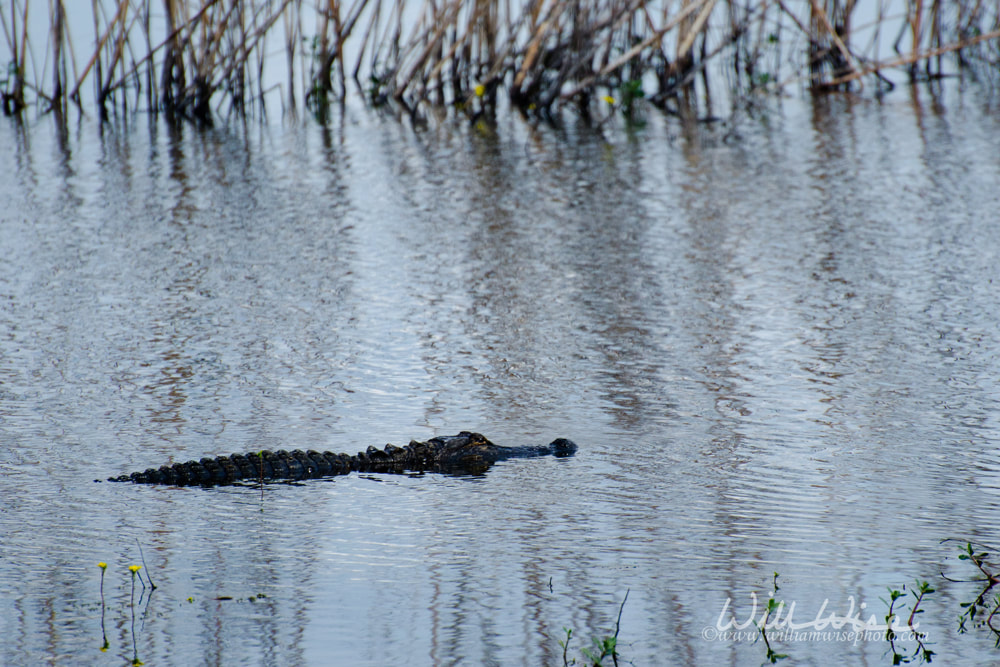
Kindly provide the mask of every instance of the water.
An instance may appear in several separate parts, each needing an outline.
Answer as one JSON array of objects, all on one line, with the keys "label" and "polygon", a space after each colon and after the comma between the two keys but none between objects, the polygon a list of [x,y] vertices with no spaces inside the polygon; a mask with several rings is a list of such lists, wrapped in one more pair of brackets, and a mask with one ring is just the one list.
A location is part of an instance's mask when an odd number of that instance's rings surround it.
[{"label": "water", "polygon": [[[448,123],[417,129],[365,109],[347,108],[323,128],[311,122],[195,129],[138,117],[103,129],[87,118],[60,132],[49,118],[1,125],[0,228],[0,661],[4,664],[144,664],[558,665],[566,628],[574,628],[567,657],[619,627],[619,653],[636,665],[760,664],[764,643],[718,634],[718,626],[745,623],[774,588],[809,632],[825,618],[885,619],[887,588],[933,583],[918,627],[946,664],[984,664],[1000,660],[988,628],[959,635],[957,617],[982,587],[946,581],[976,575],[950,538],[1000,546],[1000,344],[998,334],[1000,259],[1000,131],[994,104],[981,89],[895,91],[881,102],[837,97],[779,102],[752,119],[693,129],[653,116],[641,129],[531,126],[506,116],[495,129]],[[265,488],[147,488],[93,481],[163,463],[239,451],[298,447],[347,451],[478,429],[499,444],[541,443],[565,435],[581,445],[575,458],[504,461],[480,477],[368,474]],[[795,664],[892,663],[883,631],[864,637],[780,637],[773,644]],[[128,566],[142,561],[158,589],[132,591]],[[895,648],[909,654],[919,647],[907,636]],[[102,606],[100,561],[108,563]]]}]

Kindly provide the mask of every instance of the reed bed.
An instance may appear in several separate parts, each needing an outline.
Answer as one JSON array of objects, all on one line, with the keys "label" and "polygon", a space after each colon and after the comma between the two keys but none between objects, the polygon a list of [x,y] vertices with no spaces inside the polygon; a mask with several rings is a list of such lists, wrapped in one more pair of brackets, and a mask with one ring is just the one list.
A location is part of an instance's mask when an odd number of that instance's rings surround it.
[{"label": "reed bed", "polygon": [[422,106],[447,106],[472,114],[493,110],[501,99],[528,113],[544,116],[569,105],[586,115],[602,104],[618,106],[628,114],[639,99],[667,110],[695,109],[708,116],[716,88],[733,101],[795,85],[818,91],[892,87],[888,70],[902,70],[911,82],[967,70],[995,75],[1000,69],[1000,0],[564,0],[223,0],[91,0],[90,4],[51,0],[14,0],[0,3],[0,24],[6,50],[0,49],[0,101],[5,114],[18,114],[30,104],[58,113],[93,102],[101,115],[143,109],[210,122],[215,114],[265,114],[267,100],[278,99],[285,112],[303,104],[321,114],[329,104],[358,91],[374,104],[393,103],[415,115]]}]

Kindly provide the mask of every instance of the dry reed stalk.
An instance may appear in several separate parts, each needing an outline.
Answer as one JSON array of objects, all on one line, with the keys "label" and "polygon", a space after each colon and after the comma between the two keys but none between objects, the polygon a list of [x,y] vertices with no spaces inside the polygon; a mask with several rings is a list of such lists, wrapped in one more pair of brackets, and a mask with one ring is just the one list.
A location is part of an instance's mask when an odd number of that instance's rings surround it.
[{"label": "dry reed stalk", "polygon": [[[858,67],[855,58],[839,35],[839,31],[831,22],[826,9],[819,4],[818,0],[810,0],[810,19],[808,27],[790,10],[783,0],[776,0],[783,13],[791,19],[793,23],[806,38],[809,46],[809,64],[810,72],[809,79],[812,89],[819,91],[832,89],[836,86],[825,79],[825,65],[830,65],[836,79],[846,71],[857,71]],[[850,16],[849,12],[844,12],[840,25],[849,25]],[[834,0],[830,12],[836,14],[840,4]],[[854,3],[849,1],[847,6],[849,11],[853,11]],[[825,43],[828,38],[832,45]],[[838,56],[832,55],[835,49]]]},{"label": "dry reed stalk", "polygon": [[[820,6],[818,0],[810,0],[817,27],[821,27],[840,53],[849,72],[857,71],[857,66],[853,56],[840,36],[840,31],[849,36],[850,13],[853,9],[854,3],[850,0],[846,4],[842,11],[842,19],[839,24],[839,29],[832,24],[826,10]],[[839,7],[839,3],[834,0],[830,12],[835,12]],[[813,37],[819,39],[818,34]]]},{"label": "dry reed stalk", "polygon": [[[369,74],[373,101],[393,99],[413,113],[422,104],[455,104],[474,114],[494,108],[499,89],[520,109],[547,115],[556,104],[576,103],[585,115],[599,88],[617,92],[629,100],[644,96],[657,104],[695,94],[710,109],[709,65],[730,52],[738,91],[770,83],[795,54],[795,43],[805,42],[811,88],[819,91],[845,86],[885,67],[910,66],[911,79],[920,67],[927,77],[941,74],[944,53],[956,52],[962,65],[967,56],[989,63],[997,59],[984,46],[1000,27],[996,0],[905,0],[905,14],[897,19],[886,16],[887,0],[879,0],[872,42],[860,50],[850,44],[862,30],[854,25],[858,0],[807,0],[809,16],[799,19],[784,0],[661,0],[656,7],[643,0],[529,0],[520,5],[506,0],[347,0],[323,0],[305,11],[301,0],[91,0],[95,45],[82,71],[77,72],[65,0],[49,0],[49,31],[43,68],[34,67],[28,29],[29,0],[14,0],[0,9],[0,21],[11,56],[11,70],[1,94],[6,113],[24,109],[26,87],[59,111],[69,98],[78,104],[82,85],[90,76],[102,114],[106,105],[120,101],[123,109],[133,88],[138,102],[144,84],[148,107],[207,121],[227,99],[233,112],[246,113],[256,102],[264,112],[266,42],[280,19],[287,62],[288,108],[295,109],[297,91],[325,105],[329,93],[346,94],[346,67],[352,63],[354,82]],[[900,58],[878,61],[882,23],[891,20],[902,27],[893,45]],[[158,44],[151,36],[153,5],[160,3],[166,38]],[[304,14],[317,17],[311,51],[302,49]],[[47,92],[26,84],[31,75],[51,87]],[[301,84],[296,86],[296,58],[302,58]],[[792,24],[790,43],[777,38]],[[356,61],[345,64],[345,54],[353,53]]]},{"label": "dry reed stalk", "polygon": [[715,6],[715,0],[709,0],[704,6],[692,23],[689,24],[678,44],[677,53],[677,58],[668,71],[667,76],[672,77],[685,74],[692,69],[694,62],[692,50],[696,39],[703,36],[703,30],[710,15]]},{"label": "dry reed stalk", "polygon": [[314,39],[314,50],[313,59],[314,65],[318,64],[312,78],[313,82],[311,93],[325,94],[332,90],[330,70],[334,56],[329,47],[329,25],[332,20],[335,24],[339,22],[339,4],[334,0],[327,0],[327,8],[318,10],[321,20],[317,35]]},{"label": "dry reed stalk", "polygon": [[[341,95],[346,95],[346,75],[344,65],[344,46],[368,5],[368,0],[356,0],[347,11],[346,19],[341,18],[342,5],[336,0],[328,0],[327,8],[321,12],[322,20],[319,32],[319,41],[313,56],[314,66],[317,62],[306,99],[315,94],[323,95],[333,91],[331,69],[336,63]],[[356,81],[359,67],[355,67],[354,76]],[[334,45],[330,46],[331,36]]]},{"label": "dry reed stalk", "polygon": [[[296,46],[299,35],[299,22],[288,13],[282,14],[285,39],[288,95],[287,100],[288,108],[294,113],[296,106],[296,100],[294,92],[295,70],[295,58]],[[301,2],[297,0],[294,5],[295,18],[299,16]],[[286,102],[282,96],[282,103]]]},{"label": "dry reed stalk", "polygon": [[[108,35],[118,24],[118,31],[108,67],[109,74],[113,72],[121,60],[123,55],[128,28],[125,24],[125,20],[129,4],[127,0],[120,0],[118,11],[107,30]],[[106,85],[99,93],[98,100],[98,106],[103,110],[105,102],[111,91]]]},{"label": "dry reed stalk", "polygon": [[[932,4],[931,13],[931,31],[928,45],[932,48],[939,48],[942,46],[941,25],[941,11],[940,0],[934,0]],[[931,75],[931,64],[933,60],[937,60],[937,71],[939,75],[942,71],[941,64],[941,54],[933,58],[927,58],[925,62],[925,73],[929,78]]]},{"label": "dry reed stalk", "polygon": [[200,51],[195,51],[196,57],[192,59],[195,74],[193,82],[185,89],[185,98],[193,102],[192,107],[196,116],[201,117],[207,108],[211,90],[210,80],[217,67],[222,67],[225,60],[222,50],[226,43],[224,36],[232,29],[238,30],[239,26],[233,27],[232,22],[238,4],[234,1],[225,13],[208,12],[207,20],[199,22],[200,42]]},{"label": "dry reed stalk", "polygon": [[[574,14],[572,7],[562,0],[553,0],[545,16],[537,27],[522,58],[521,66],[515,76],[511,93],[512,100],[522,108],[543,107],[539,91],[543,84],[547,68],[546,60],[553,56],[556,63],[561,59],[563,50],[570,51],[565,39],[559,40],[560,33],[565,25],[575,25],[572,19],[566,20],[567,14]],[[542,50],[543,44],[554,37],[560,43],[551,49]],[[549,86],[561,85],[561,78],[557,78]]]},{"label": "dry reed stalk", "polygon": [[[160,87],[162,96],[159,101],[157,106],[162,105],[169,109],[173,104],[175,97],[175,85],[183,86],[183,53],[179,39],[184,23],[180,22],[181,13],[177,0],[164,0],[164,13],[168,37],[163,43],[164,56],[161,68]],[[151,57],[156,50],[149,52]],[[207,5],[202,11],[207,11]],[[177,23],[181,23],[180,28]]]},{"label": "dry reed stalk", "polygon": [[892,60],[873,63],[862,68],[855,72],[833,80],[829,84],[835,86],[844,84],[882,69],[888,69],[912,64],[933,57],[962,49],[991,40],[1000,39],[1000,29],[962,41],[929,50],[914,52]]},{"label": "dry reed stalk", "polygon": [[65,12],[62,0],[55,0],[54,13],[52,24],[53,70],[53,89],[50,96],[53,106],[57,103],[61,104],[63,92],[63,83],[65,76],[65,66],[62,49],[64,40],[65,22]]},{"label": "dry reed stalk", "polygon": [[98,92],[104,88],[104,71],[103,62],[98,59],[102,45],[100,21],[103,8],[100,4],[100,0],[92,0],[92,13],[94,36],[94,41],[98,45],[94,52],[93,56],[85,67],[83,74],[77,76],[73,92],[69,95],[73,99],[79,99],[79,91],[81,83],[86,76],[91,67],[95,67],[95,88]]},{"label": "dry reed stalk", "polygon": [[678,42],[677,51],[677,60],[680,61],[686,60],[691,58],[691,50],[695,40],[701,34],[707,20],[715,6],[716,0],[708,0],[704,5],[701,11],[695,19],[688,25],[681,24],[685,29],[681,41]]},{"label": "dry reed stalk", "polygon": [[[232,43],[232,50],[222,53],[221,47],[204,49],[207,57],[203,59],[198,78],[185,89],[184,103],[180,110],[185,111],[189,109],[194,117],[204,122],[211,122],[209,103],[212,95],[226,83],[233,84],[244,79],[235,75],[245,70],[250,57],[284,10],[293,0],[282,0],[280,7],[251,32],[246,32],[240,24],[232,25],[242,16],[231,11],[222,16],[213,35],[213,40],[220,44],[224,43],[221,37],[225,31],[233,31],[239,38]],[[230,99],[238,106],[243,105],[245,101],[238,85],[234,87]],[[210,60],[212,67],[206,66],[206,60]]]},{"label": "dry reed stalk", "polygon": [[587,88],[595,84],[598,79],[606,76],[620,69],[655,43],[660,42],[666,34],[672,30],[696,11],[714,0],[699,0],[685,6],[683,10],[669,20],[661,27],[657,29],[645,39],[634,46],[614,61],[604,67],[598,72],[581,80],[577,86],[563,95],[563,99],[569,99],[579,94]]},{"label": "dry reed stalk", "polygon": [[404,76],[396,79],[395,89],[393,95],[396,100],[402,102],[407,89],[419,72],[425,65],[431,55],[445,35],[447,29],[454,20],[461,8],[461,0],[452,0],[452,2],[444,12],[431,33],[429,34],[424,47],[418,54]]},{"label": "dry reed stalk", "polygon": [[[182,33],[200,20],[204,14],[215,2],[209,2],[197,13],[180,26],[169,30],[166,38],[155,47],[151,48],[144,57],[133,63],[132,67],[124,76],[108,87],[111,91],[121,88],[125,82],[125,78],[138,75],[139,68],[148,64],[149,73],[151,78],[155,54],[162,50],[167,54],[171,53],[171,46],[182,46],[188,42],[185,41],[177,42]],[[164,60],[163,68],[165,75],[161,80],[161,85],[165,82],[169,83],[172,79],[173,74],[166,76],[168,54]],[[154,107],[166,104],[166,95],[161,103],[159,97],[153,97],[157,102]],[[77,84],[77,90],[87,74],[86,70],[80,77]],[[171,0],[165,0],[166,6],[171,6]],[[182,66],[178,71],[183,74]],[[168,13],[166,17],[170,18],[172,15]]]},{"label": "dry reed stalk", "polygon": [[[365,48],[367,48],[369,35],[375,35],[369,52],[370,60],[368,67],[369,76],[373,85],[370,93],[374,98],[383,96],[378,90],[388,79],[387,71],[383,63],[387,61],[391,62],[397,60],[400,46],[399,42],[402,32],[402,24],[403,0],[394,0],[383,27],[381,17],[381,2],[376,2],[373,16],[365,35]],[[365,53],[363,49],[359,55],[354,75],[355,81],[358,81],[358,73]]]},{"label": "dry reed stalk", "polygon": [[[923,0],[908,0],[907,4],[909,11],[908,22],[911,34],[911,56],[917,52],[921,43],[922,33],[923,5]],[[915,80],[917,69],[917,59],[913,59],[910,63],[909,71],[911,80]]]},{"label": "dry reed stalk", "polygon": [[[780,78],[781,58],[781,34],[780,7],[775,3],[776,12],[779,13],[779,20],[772,25],[769,21],[772,4],[765,2],[755,20],[749,13],[741,18],[736,14],[731,14],[730,26],[745,26],[744,33],[752,43],[752,47],[746,49],[736,48],[733,65],[738,80],[745,76],[748,89],[752,91],[762,86],[764,87],[773,80]],[[761,62],[767,55],[767,50],[773,50],[773,61],[770,66],[765,65],[761,68]],[[755,22],[755,28],[749,28]],[[745,40],[741,35],[740,40]]]},{"label": "dry reed stalk", "polygon": [[[66,48],[63,52],[63,58],[64,64],[68,59],[68,63],[71,67],[72,73],[72,80],[75,81],[77,74],[76,50],[73,43],[71,26],[64,19],[63,34]],[[70,82],[68,70],[63,77],[64,85]]]},{"label": "dry reed stalk", "polygon": [[542,42],[547,39],[552,30],[558,27],[555,17],[550,15],[536,27],[523,57],[521,66],[514,78],[513,84],[513,88],[518,94],[522,94],[524,81],[534,65],[539,53]]},{"label": "dry reed stalk", "polygon": [[70,99],[78,99],[80,87],[92,68],[97,67],[97,84],[98,90],[103,92],[107,89],[103,84],[103,72],[104,62],[99,59],[107,41],[110,37],[115,24],[127,7],[127,0],[121,0],[115,18],[101,35],[98,20],[98,12],[94,11],[94,27],[97,46],[84,68],[83,73],[78,77],[73,89],[69,95]]},{"label": "dry reed stalk", "polygon": [[[457,79],[457,74],[462,68],[462,63],[455,58],[459,50],[475,38],[473,25],[467,25],[465,30],[460,36],[455,35],[450,46],[447,51],[438,54],[436,63],[423,78],[419,91],[414,97],[419,100],[426,98],[428,85],[431,80],[440,77],[443,69],[450,64],[454,75]],[[469,23],[473,22],[479,17],[478,10],[470,16]],[[439,81],[438,87],[443,87],[443,82]]]},{"label": "dry reed stalk", "polygon": [[[498,40],[494,37],[494,53],[490,56],[491,62],[488,66],[480,65],[476,77],[483,87],[486,105],[491,106],[495,105],[497,88],[505,77],[505,72],[513,73],[513,62],[518,52],[517,37],[530,15],[524,13],[519,17],[511,16],[509,5],[505,10],[504,15],[508,21],[502,46],[497,46]],[[464,92],[463,102],[467,104],[476,92],[466,85],[462,91],[456,91],[455,97],[457,101],[461,96],[459,92]]]},{"label": "dry reed stalk", "polygon": [[343,64],[343,46],[348,38],[352,35],[357,24],[369,4],[369,0],[357,0],[348,13],[348,17],[342,26],[340,34],[338,38],[340,43],[338,45],[338,58]]},{"label": "dry reed stalk", "polygon": [[666,98],[672,96],[676,90],[687,88],[694,80],[712,61],[741,37],[743,28],[736,26],[731,31],[727,39],[719,42],[712,51],[704,52],[699,61],[691,66],[683,76],[669,87],[662,90],[651,97],[651,101],[655,104],[662,104]]},{"label": "dry reed stalk", "polygon": [[[6,86],[6,90],[0,91],[0,102],[6,115],[13,115],[18,113],[26,107],[24,92],[26,86],[25,75],[25,59],[28,37],[27,33],[28,19],[28,0],[24,0],[19,18],[18,13],[18,1],[10,2],[10,21],[9,26],[1,10],[0,17],[3,22],[4,33],[11,53],[14,59],[8,68],[9,77]],[[18,36],[18,17],[21,25],[20,40]]]},{"label": "dry reed stalk", "polygon": [[[146,91],[147,107],[151,109],[155,108],[155,102],[158,98],[158,93],[156,85],[156,78],[154,75],[154,66],[151,64],[146,70]],[[152,53],[152,43],[150,21],[151,11],[148,3],[144,3],[144,7],[142,24],[146,47],[147,54]],[[135,69],[135,63],[133,63],[133,69]]]},{"label": "dry reed stalk", "polygon": [[[358,57],[352,72],[352,77],[358,87],[361,87],[359,78],[365,54],[368,48],[369,37],[371,36],[379,22],[381,15],[381,2],[376,2],[374,9],[369,19],[368,26],[363,33],[362,42],[358,50]],[[369,69],[374,70],[375,66],[374,61]]]},{"label": "dry reed stalk", "polygon": [[[874,47],[873,52],[876,55],[881,52],[881,28],[885,14],[885,9],[884,0],[878,0],[878,6],[877,15],[875,21],[873,40]],[[880,76],[877,69],[875,71],[876,76]]]}]

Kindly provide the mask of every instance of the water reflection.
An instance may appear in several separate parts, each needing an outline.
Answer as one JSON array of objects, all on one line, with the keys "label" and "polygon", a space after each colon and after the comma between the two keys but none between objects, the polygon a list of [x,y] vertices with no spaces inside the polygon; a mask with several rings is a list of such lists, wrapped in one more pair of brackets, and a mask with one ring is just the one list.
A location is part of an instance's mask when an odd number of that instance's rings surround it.
[{"label": "water reflection", "polygon": [[[735,127],[688,127],[655,121],[629,133],[570,125],[555,130],[502,119],[494,126],[410,125],[345,106],[324,126],[196,129],[139,120],[121,128],[4,127],[17,151],[0,178],[0,193],[10,205],[0,218],[0,432],[3,438],[5,564],[0,579],[19,638],[9,649],[18,663],[43,646],[91,635],[79,622],[56,628],[52,612],[86,620],[91,560],[131,563],[138,538],[159,581],[138,655],[161,661],[314,662],[332,655],[362,665],[402,661],[558,664],[560,627],[574,627],[581,643],[613,627],[624,590],[632,590],[622,619],[631,660],[742,664],[762,657],[754,646],[704,642],[700,628],[714,623],[724,601],[763,591],[777,569],[805,614],[827,599],[840,610],[850,595],[875,609],[886,585],[938,571],[940,539],[958,535],[996,543],[997,460],[997,230],[984,212],[998,209],[997,122],[969,100],[940,90],[874,101],[831,96],[811,105],[785,104]],[[357,450],[466,428],[481,430],[503,445],[573,437],[582,449],[571,461],[508,462],[475,479],[370,475],[259,490],[144,489],[86,481],[162,462],[260,447]],[[834,650],[877,664],[882,646],[796,646],[790,652],[818,663]],[[987,647],[956,643],[939,624],[942,649],[992,657]],[[59,563],[41,584],[31,575]]]}]

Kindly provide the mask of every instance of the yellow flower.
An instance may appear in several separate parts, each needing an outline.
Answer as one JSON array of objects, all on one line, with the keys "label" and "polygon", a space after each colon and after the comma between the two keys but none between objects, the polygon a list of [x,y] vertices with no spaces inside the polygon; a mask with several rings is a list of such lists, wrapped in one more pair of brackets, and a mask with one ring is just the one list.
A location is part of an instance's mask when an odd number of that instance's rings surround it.
[{"label": "yellow flower", "polygon": [[139,565],[130,565],[128,569],[134,574],[138,572],[141,568],[141,566]]},{"label": "yellow flower", "polygon": [[616,99],[611,96],[604,96],[603,99],[608,104],[612,105],[616,104]]},{"label": "yellow flower", "polygon": [[102,570],[106,570],[107,566],[107,563],[105,562],[99,562],[98,565]]},{"label": "yellow flower", "polygon": [[474,89],[475,95],[482,98],[485,93],[486,89],[483,84],[477,84]]}]

